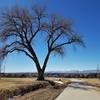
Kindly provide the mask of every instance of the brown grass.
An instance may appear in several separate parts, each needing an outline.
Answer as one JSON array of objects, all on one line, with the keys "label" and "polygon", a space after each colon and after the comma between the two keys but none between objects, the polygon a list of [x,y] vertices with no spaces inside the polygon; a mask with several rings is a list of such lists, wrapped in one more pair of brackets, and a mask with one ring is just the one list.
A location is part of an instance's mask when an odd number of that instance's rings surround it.
[{"label": "brown grass", "polygon": [[100,81],[96,78],[85,78],[81,79],[83,80],[89,84],[92,85],[96,86],[100,86]]},{"label": "brown grass", "polygon": [[96,87],[96,90],[100,92],[100,80],[99,80],[96,78],[82,78],[82,80],[83,80],[88,84]]},{"label": "brown grass", "polygon": [[51,80],[56,81],[61,81],[65,84],[63,85],[66,85],[70,83],[70,78],[58,78],[52,77],[48,77],[45,79],[49,80],[53,81]]},{"label": "brown grass", "polygon": [[15,98],[15,100],[55,100],[55,99],[63,90],[63,88],[57,89],[55,89],[51,87],[52,88],[49,87],[44,89],[39,89],[38,91],[34,91],[30,93],[23,95],[25,96]]},{"label": "brown grass", "polygon": [[[9,97],[18,96],[18,95],[20,96],[13,100],[54,100],[54,98],[56,98],[62,91],[65,87],[68,82],[67,79],[61,78],[58,79],[54,78],[45,78],[49,80],[50,81],[36,81],[36,78],[4,78],[0,80],[0,100],[5,100]],[[62,85],[52,82],[56,80],[59,80],[64,82],[64,85]],[[25,96],[22,96],[23,94]],[[22,95],[20,95],[21,93]],[[2,98],[4,99],[1,99]]]},{"label": "brown grass", "polygon": [[34,83],[34,81],[37,79],[33,78],[3,78],[1,79],[0,80],[0,89],[6,89],[15,88],[19,86],[26,85]]}]

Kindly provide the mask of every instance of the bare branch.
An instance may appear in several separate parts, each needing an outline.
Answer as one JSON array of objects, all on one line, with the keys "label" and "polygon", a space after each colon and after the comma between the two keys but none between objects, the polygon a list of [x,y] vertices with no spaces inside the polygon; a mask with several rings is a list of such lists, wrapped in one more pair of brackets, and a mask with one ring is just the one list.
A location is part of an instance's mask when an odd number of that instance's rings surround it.
[{"label": "bare branch", "polygon": [[58,54],[63,57],[65,53],[64,48],[61,46],[57,47],[54,49],[54,52]]},{"label": "bare branch", "polygon": [[22,49],[14,48],[8,51],[7,52],[7,53],[11,53],[15,51],[19,51],[23,52],[29,57],[33,60],[33,58],[29,53]]},{"label": "bare branch", "polygon": [[61,34],[57,34],[59,35],[52,41],[51,46],[52,47],[55,42],[61,37],[62,33],[59,33]]},{"label": "bare branch", "polygon": [[70,38],[67,42],[62,43],[52,48],[52,50],[56,50],[55,49],[68,44],[76,43],[77,45],[77,43],[82,46],[85,47],[84,43],[80,36],[77,34],[76,34],[71,37]]},{"label": "bare branch", "polygon": [[40,19],[38,17],[38,27],[36,31],[34,33],[32,30],[32,26],[31,29],[32,35],[29,41],[31,43],[33,39],[40,30],[40,24],[41,26],[40,21]]}]

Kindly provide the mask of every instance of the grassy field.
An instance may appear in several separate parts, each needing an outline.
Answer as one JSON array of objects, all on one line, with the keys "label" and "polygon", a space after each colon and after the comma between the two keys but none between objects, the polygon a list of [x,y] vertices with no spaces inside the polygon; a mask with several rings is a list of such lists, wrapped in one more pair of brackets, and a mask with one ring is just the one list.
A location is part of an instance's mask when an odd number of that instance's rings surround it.
[{"label": "grassy field", "polygon": [[3,78],[1,79],[0,80],[0,89],[6,89],[13,88],[19,86],[31,84],[35,82],[36,78]]},{"label": "grassy field", "polygon": [[87,83],[91,85],[96,87],[96,90],[100,92],[100,80],[99,80],[96,78],[82,78],[82,80],[83,80]]},{"label": "grassy field", "polygon": [[[8,89],[14,87],[25,85],[34,84],[32,83],[36,82],[36,78],[4,78],[0,79],[0,89]],[[65,84],[70,81],[66,78],[57,78],[51,77],[47,77],[46,80],[56,81],[60,81],[59,80],[65,83]]]},{"label": "grassy field", "polygon": [[[0,89],[8,89],[14,87],[25,85],[34,84],[32,83],[36,82],[36,78],[4,78],[0,79]],[[96,85],[100,86],[100,81],[98,79],[94,78],[80,78],[83,80],[88,83],[92,85]],[[67,84],[69,82],[69,78],[57,78],[51,77],[47,77],[46,80],[56,81],[60,81],[59,80],[63,82],[65,84]]]},{"label": "grassy field", "polygon": [[100,86],[100,81],[96,78],[83,78],[81,79],[88,83],[95,86]]},{"label": "grassy field", "polygon": [[[64,78],[47,78],[45,79],[50,81],[37,81],[36,78],[2,78],[0,81],[0,100],[6,100],[7,98],[21,94],[23,94],[24,91],[24,97],[23,95],[16,97],[18,98],[14,97],[15,98],[17,99],[15,100],[34,100],[32,99],[37,100],[54,100],[63,90],[65,88],[65,82],[67,86],[68,80]],[[64,82],[64,84],[62,85],[59,84],[52,81],[59,81],[59,80],[63,82]],[[1,99],[2,98],[4,99]]]},{"label": "grassy field", "polygon": [[[0,92],[1,90],[6,91],[7,89],[9,95],[9,90],[11,93],[15,93],[15,94],[17,93],[13,90],[15,90],[20,93],[22,93],[19,91],[24,89],[26,92],[25,92],[23,96],[18,96],[13,98],[17,98],[14,100],[53,100],[62,92],[66,85],[70,83],[70,78],[60,78],[48,77],[45,79],[50,81],[44,81],[46,82],[41,81],[37,81],[36,78],[2,78],[0,81]],[[100,84],[100,83],[98,79],[94,78],[82,78],[80,79],[85,81],[85,82],[94,86],[98,86],[99,88]],[[61,81],[65,84],[61,85],[61,86],[56,83],[54,84],[55,83],[51,81]],[[7,100],[5,99],[1,99],[1,98],[0,96],[0,100]],[[27,88],[29,92],[27,92],[26,90]],[[36,87],[35,91],[34,88],[34,87]],[[98,90],[100,91],[100,87]],[[33,90],[31,88],[32,86]],[[42,89],[41,87],[42,84]],[[5,95],[5,92],[4,93]]]}]

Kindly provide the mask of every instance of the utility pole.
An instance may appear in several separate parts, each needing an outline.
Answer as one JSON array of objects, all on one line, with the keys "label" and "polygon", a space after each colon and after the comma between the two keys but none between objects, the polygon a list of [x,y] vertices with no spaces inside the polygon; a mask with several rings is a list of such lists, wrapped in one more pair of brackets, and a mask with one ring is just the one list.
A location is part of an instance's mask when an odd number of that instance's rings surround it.
[{"label": "utility pole", "polygon": [[5,78],[5,66],[4,64],[3,71],[3,75]]},{"label": "utility pole", "polygon": [[97,66],[97,77],[99,81],[100,84],[100,67],[98,63]]},{"label": "utility pole", "polygon": [[2,60],[0,60],[0,78],[1,80],[2,68]]},{"label": "utility pole", "polygon": [[5,64],[4,66],[4,74],[5,72]]},{"label": "utility pole", "polygon": [[2,72],[2,67],[4,59],[5,58],[1,58],[0,61],[0,78],[1,80]]}]

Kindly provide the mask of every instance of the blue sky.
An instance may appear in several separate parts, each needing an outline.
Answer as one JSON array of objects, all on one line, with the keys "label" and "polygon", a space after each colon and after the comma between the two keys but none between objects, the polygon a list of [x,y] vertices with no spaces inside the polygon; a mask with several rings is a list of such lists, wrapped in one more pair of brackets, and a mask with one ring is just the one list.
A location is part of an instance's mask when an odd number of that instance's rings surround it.
[{"label": "blue sky", "polygon": [[[70,47],[66,47],[66,54],[64,58],[60,58],[62,57],[52,55],[49,60],[48,65],[46,69],[46,71],[58,71],[77,70],[83,70],[92,69],[96,69],[98,63],[99,65],[100,63],[100,0],[0,0],[0,9],[4,8],[5,9],[8,7],[10,7],[17,4],[18,5],[30,8],[32,5],[33,4],[38,4],[43,5],[47,7],[49,13],[55,13],[63,16],[67,18],[72,19],[74,23],[73,27],[76,31],[81,33],[83,37],[86,44],[86,48],[84,48],[78,47],[76,51],[75,50],[74,51],[72,46]],[[22,54],[18,54],[14,53],[10,55],[5,59],[4,64],[6,68],[6,72],[32,72],[36,71],[35,65],[34,64],[29,58]],[[42,54],[46,53],[45,52],[44,48],[40,49],[39,48],[37,52],[38,52],[38,56],[40,59],[41,64],[43,60],[43,58]]]}]

